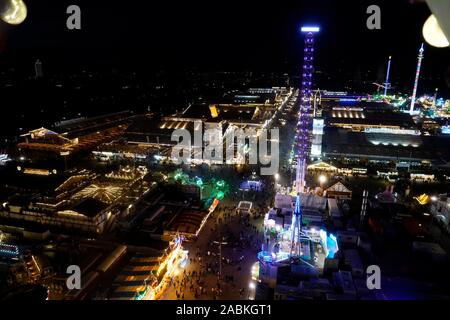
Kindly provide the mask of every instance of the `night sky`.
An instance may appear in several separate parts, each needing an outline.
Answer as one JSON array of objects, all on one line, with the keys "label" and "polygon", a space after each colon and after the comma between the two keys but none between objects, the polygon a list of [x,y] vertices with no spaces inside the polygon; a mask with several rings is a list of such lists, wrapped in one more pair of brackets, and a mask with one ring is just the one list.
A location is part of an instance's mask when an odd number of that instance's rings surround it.
[{"label": "night sky", "polygon": [[[317,0],[313,1],[276,1],[270,2],[249,0],[180,1],[28,0],[29,16],[25,23],[17,27],[7,27],[1,24],[2,38],[0,58],[5,63],[30,57],[33,62],[38,56],[48,67],[61,68],[69,66],[93,64],[140,66],[198,67],[215,70],[221,69],[244,70],[269,70],[293,73],[300,69],[302,41],[297,29],[301,24],[318,23],[323,28],[317,40],[316,68],[333,75],[348,75],[358,80],[370,70],[373,78],[380,80],[384,77],[387,55],[393,55],[392,75],[394,80],[409,86],[413,81],[417,52],[422,41],[421,30],[423,23],[430,13],[425,3],[411,4],[410,0],[356,1]],[[450,49],[435,49],[427,46],[423,68],[423,77],[433,79],[430,87],[436,85],[445,89],[445,72],[450,66]],[[66,29],[66,9],[69,4],[78,4],[82,11],[82,31],[70,31]],[[382,11],[382,30],[367,30],[366,25],[366,7],[371,4],[378,4]]]}]

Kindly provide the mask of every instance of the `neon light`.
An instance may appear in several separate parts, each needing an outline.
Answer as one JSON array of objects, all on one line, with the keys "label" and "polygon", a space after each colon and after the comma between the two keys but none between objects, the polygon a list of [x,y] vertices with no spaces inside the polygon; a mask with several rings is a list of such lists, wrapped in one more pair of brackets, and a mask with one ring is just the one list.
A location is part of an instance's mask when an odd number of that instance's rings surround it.
[{"label": "neon light", "polygon": [[218,180],[216,184],[217,186],[218,187],[222,187],[226,184],[225,183],[223,180],[219,180],[219,182]]},{"label": "neon light", "polygon": [[448,126],[442,126],[441,130],[442,134],[450,134],[450,125]]},{"label": "neon light", "polygon": [[224,192],[220,191],[217,193],[217,199],[222,200],[223,199],[225,195],[224,196]]},{"label": "neon light", "polygon": [[327,244],[328,254],[328,258],[333,259],[337,251],[339,250],[336,236],[332,235],[334,234],[329,234],[329,235],[327,238]]},{"label": "neon light", "polygon": [[0,243],[0,253],[2,253],[10,255],[18,255],[19,253],[18,247],[14,245],[4,244],[6,243]]},{"label": "neon light", "polygon": [[200,187],[203,185],[203,182],[201,178],[196,177],[196,185]]}]

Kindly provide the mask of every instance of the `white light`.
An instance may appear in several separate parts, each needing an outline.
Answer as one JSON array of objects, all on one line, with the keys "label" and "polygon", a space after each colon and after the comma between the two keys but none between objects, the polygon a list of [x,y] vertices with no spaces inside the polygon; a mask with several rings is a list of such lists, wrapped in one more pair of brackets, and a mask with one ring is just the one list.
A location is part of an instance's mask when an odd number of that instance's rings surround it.
[{"label": "white light", "polygon": [[280,176],[277,172],[275,175],[275,180],[277,180],[278,181],[280,177]]},{"label": "white light", "polygon": [[256,288],[255,283],[251,282],[250,281],[249,288],[251,289],[255,289]]},{"label": "white light", "polygon": [[12,25],[16,25],[20,24],[26,19],[27,15],[27,8],[25,4],[22,0],[9,0],[7,5],[4,5],[3,8],[4,9],[0,14],[0,19],[1,19],[5,22]]},{"label": "white light", "polygon": [[320,28],[318,27],[302,27],[301,30],[301,32],[319,32],[320,30]]},{"label": "white light", "polygon": [[432,196],[430,199],[433,201],[437,201],[437,197],[436,196]]},{"label": "white light", "polygon": [[449,42],[442,30],[435,16],[431,15],[426,21],[423,27],[422,32],[423,36],[428,44],[429,44],[435,47],[442,48],[447,47],[449,46]]},{"label": "white light", "polygon": [[320,174],[319,179],[320,184],[324,184],[327,180],[327,177],[323,175],[321,175]]}]

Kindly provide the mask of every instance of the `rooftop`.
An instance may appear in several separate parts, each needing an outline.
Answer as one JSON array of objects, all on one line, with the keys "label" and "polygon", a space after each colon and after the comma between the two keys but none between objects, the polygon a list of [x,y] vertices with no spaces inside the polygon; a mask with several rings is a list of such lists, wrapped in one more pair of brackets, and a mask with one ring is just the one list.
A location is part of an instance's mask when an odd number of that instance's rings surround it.
[{"label": "rooftop", "polygon": [[94,217],[109,206],[108,204],[99,200],[91,198],[86,198],[72,208],[72,211],[82,214],[88,217]]}]

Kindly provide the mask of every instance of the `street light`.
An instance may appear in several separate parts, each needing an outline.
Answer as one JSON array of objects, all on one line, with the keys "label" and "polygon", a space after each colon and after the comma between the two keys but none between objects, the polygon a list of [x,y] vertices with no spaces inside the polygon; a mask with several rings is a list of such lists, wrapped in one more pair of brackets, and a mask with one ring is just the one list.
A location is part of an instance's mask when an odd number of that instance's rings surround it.
[{"label": "street light", "polygon": [[213,241],[214,244],[218,244],[219,246],[219,260],[220,258],[219,265],[219,279],[221,278],[222,272],[222,245],[224,245],[229,244],[226,242],[220,241]]}]

